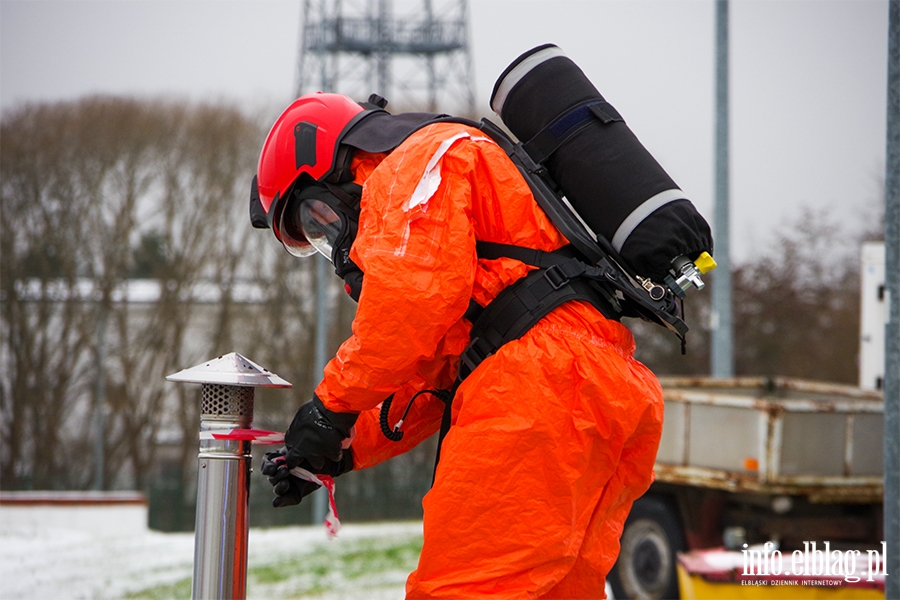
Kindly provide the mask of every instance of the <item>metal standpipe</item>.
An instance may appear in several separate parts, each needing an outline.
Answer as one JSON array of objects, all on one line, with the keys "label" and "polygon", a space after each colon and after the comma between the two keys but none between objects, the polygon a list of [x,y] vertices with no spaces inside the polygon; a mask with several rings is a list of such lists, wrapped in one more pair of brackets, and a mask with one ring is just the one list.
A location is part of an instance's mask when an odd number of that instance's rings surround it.
[{"label": "metal standpipe", "polygon": [[254,387],[288,388],[290,383],[237,353],[232,353],[166,377],[167,381],[201,383],[201,407],[199,439],[197,502],[192,600],[221,599],[242,599],[246,597],[248,532],[248,511],[251,459],[251,444],[255,432],[251,429],[254,406]]}]

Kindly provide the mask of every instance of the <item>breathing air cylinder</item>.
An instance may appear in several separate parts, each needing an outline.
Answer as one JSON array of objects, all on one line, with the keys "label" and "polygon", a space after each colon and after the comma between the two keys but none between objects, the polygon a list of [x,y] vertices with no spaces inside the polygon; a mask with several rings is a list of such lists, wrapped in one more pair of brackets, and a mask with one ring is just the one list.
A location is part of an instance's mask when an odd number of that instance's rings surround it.
[{"label": "breathing air cylinder", "polygon": [[607,102],[576,64],[555,45],[547,43],[522,54],[503,73],[495,84],[491,98],[491,106],[535,162],[543,166],[555,186],[594,233],[605,237],[636,274],[660,283],[676,266],[671,262],[681,256],[693,261],[705,252],[712,253],[712,239],[708,224],[671,178],[636,137],[613,106]]}]

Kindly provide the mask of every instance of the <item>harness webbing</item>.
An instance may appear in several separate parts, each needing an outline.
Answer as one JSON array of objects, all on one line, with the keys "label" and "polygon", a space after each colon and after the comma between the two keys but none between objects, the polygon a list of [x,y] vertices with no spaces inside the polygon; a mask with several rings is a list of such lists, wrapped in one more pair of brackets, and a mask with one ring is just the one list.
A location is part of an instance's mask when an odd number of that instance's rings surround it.
[{"label": "harness webbing", "polygon": [[[653,300],[622,265],[617,253],[605,239],[588,231],[543,177],[544,170],[521,145],[516,143],[501,129],[486,119],[479,122],[446,116],[431,122],[454,122],[477,128],[489,136],[504,150],[530,187],[537,203],[572,244],[552,253],[528,248],[489,242],[477,242],[477,254],[480,259],[512,258],[538,268],[506,288],[484,308],[472,299],[464,317],[473,323],[469,344],[460,357],[457,379],[451,389],[439,396],[445,404],[439,439],[438,459],[443,439],[450,427],[453,396],[461,382],[487,358],[495,353],[506,343],[519,338],[551,311],[565,302],[576,300],[588,302],[608,319],[618,320],[622,316],[638,316],[669,328],[683,341],[687,328],[666,300]],[[594,119],[607,123],[622,120],[612,107],[603,102],[578,107],[540,132],[529,142],[531,151],[548,156],[566,139]],[[386,423],[389,406],[389,402],[382,405],[382,418]],[[395,432],[387,437],[397,437]]]},{"label": "harness webbing", "polygon": [[617,304],[611,295],[592,279],[592,267],[572,256],[572,250],[567,248],[555,253],[520,247],[486,242],[479,242],[477,247],[479,258],[511,257],[538,268],[505,289],[483,309],[473,324],[470,343],[460,356],[458,380],[462,382],[483,360],[492,355],[506,343],[522,336],[535,324],[555,308],[568,301],[579,300],[588,302],[594,306],[607,318],[618,319]]},{"label": "harness webbing", "polygon": [[393,396],[383,401],[380,417],[382,433],[393,441],[400,441],[403,435],[399,428],[406,417],[413,401],[422,393],[432,393],[445,403],[438,444],[438,460],[443,439],[450,427],[453,397],[460,383],[487,358],[497,352],[503,345],[520,337],[545,316],[563,303],[574,300],[586,301],[594,306],[607,318],[618,320],[621,309],[611,294],[597,283],[599,270],[576,258],[574,250],[567,246],[553,253],[523,247],[487,242],[477,242],[477,254],[482,259],[512,258],[538,268],[506,288],[484,308],[472,301],[464,317],[473,322],[469,346],[461,353],[457,379],[450,390],[426,390],[413,395],[400,421],[392,429],[387,420]]}]

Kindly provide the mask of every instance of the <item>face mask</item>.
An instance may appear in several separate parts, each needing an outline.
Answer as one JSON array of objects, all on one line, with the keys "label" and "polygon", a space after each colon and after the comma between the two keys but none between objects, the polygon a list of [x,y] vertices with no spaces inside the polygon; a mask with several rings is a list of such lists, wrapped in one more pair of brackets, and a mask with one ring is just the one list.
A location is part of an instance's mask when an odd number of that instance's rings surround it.
[{"label": "face mask", "polygon": [[296,216],[299,220],[301,230],[304,236],[317,251],[332,260],[333,248],[338,245],[338,241],[344,228],[344,223],[339,215],[327,204],[321,200],[310,198],[300,202]]},{"label": "face mask", "polygon": [[318,251],[329,259],[335,267],[335,273],[345,280],[345,289],[354,300],[358,300],[362,282],[362,272],[349,256],[350,249],[357,234],[360,198],[362,189],[358,184],[348,183],[336,185],[326,183],[306,186],[292,197],[281,215],[280,231],[282,243],[289,252],[296,256],[308,256],[311,252]]}]

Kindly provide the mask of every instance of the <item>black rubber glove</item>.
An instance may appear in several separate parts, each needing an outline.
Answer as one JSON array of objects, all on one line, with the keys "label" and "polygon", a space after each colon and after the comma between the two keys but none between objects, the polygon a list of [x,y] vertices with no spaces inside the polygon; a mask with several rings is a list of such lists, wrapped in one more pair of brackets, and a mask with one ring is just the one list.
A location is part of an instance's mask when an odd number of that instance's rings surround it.
[{"label": "black rubber glove", "polygon": [[327,460],[339,464],[342,459],[342,444],[351,437],[351,431],[359,415],[350,413],[336,413],[326,408],[318,397],[314,396],[312,400],[300,407],[285,434],[285,444],[287,451],[285,457],[288,470],[300,465],[303,460],[308,461],[311,471],[315,473],[323,472]]},{"label": "black rubber glove", "polygon": [[[277,451],[266,453],[263,459],[261,470],[262,474],[267,476],[276,496],[271,503],[277,508],[299,504],[303,498],[318,489],[319,485],[292,475],[286,463],[286,448]],[[352,470],[353,466],[351,450],[344,451],[341,461],[337,462],[326,459],[323,469],[317,471],[306,461],[302,461],[298,466],[316,474],[326,474],[335,477]]]}]

